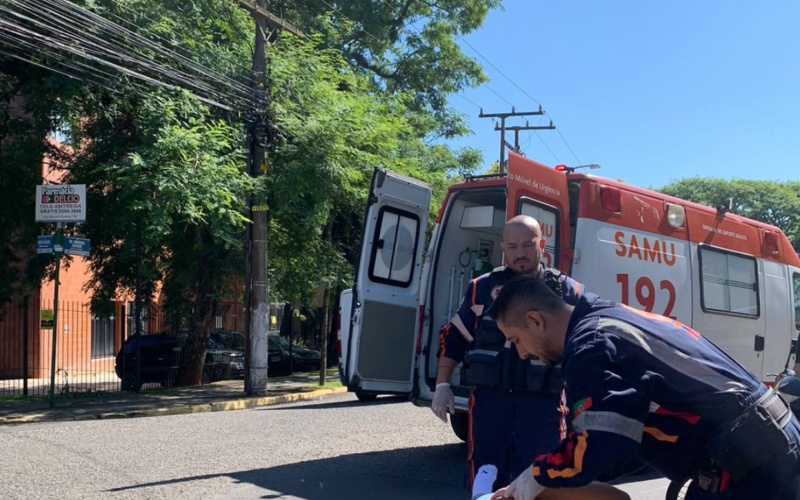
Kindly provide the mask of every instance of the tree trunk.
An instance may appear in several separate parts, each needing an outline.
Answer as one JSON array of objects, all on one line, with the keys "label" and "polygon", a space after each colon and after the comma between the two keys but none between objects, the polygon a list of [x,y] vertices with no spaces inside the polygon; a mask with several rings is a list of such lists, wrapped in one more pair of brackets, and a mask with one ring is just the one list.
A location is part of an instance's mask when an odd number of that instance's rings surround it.
[{"label": "tree trunk", "polygon": [[200,385],[203,380],[203,374],[207,348],[217,309],[217,301],[214,297],[215,267],[210,257],[201,255],[198,259],[197,268],[197,284],[195,292],[194,307],[189,320],[189,331],[182,354],[182,361],[176,385],[181,386]]}]

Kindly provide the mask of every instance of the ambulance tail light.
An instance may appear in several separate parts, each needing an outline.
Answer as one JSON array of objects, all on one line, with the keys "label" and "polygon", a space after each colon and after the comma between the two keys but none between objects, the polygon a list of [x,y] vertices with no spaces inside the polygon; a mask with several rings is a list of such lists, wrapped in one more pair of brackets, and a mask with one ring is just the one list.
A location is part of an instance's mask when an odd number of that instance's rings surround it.
[{"label": "ambulance tail light", "polygon": [[679,229],[684,227],[685,221],[685,209],[682,205],[667,204],[667,218],[668,222],[671,227]]},{"label": "ambulance tail light", "polygon": [[601,186],[600,191],[601,204],[602,208],[608,211],[618,213],[621,211],[621,192],[618,188],[607,186]]},{"label": "ambulance tail light", "polygon": [[778,238],[776,233],[768,230],[765,234],[764,239],[765,245],[767,250],[773,253],[777,253],[779,250],[779,243]]}]

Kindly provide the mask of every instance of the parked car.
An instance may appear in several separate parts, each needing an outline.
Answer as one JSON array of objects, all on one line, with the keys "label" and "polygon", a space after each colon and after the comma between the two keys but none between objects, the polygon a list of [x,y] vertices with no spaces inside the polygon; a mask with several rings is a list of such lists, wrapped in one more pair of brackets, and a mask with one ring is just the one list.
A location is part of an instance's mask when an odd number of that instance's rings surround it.
[{"label": "parked car", "polygon": [[[285,337],[281,337],[277,331],[271,331],[268,336],[268,372],[270,376],[276,376],[289,374],[289,341]],[[312,371],[319,368],[320,360],[320,352],[301,347],[296,343],[292,344],[293,371],[299,372],[304,371]],[[211,339],[227,349],[237,350],[243,353],[245,344],[245,336],[243,332],[222,330],[216,330],[211,335]]]},{"label": "parked car", "polygon": [[[289,340],[278,335],[268,335],[269,363],[270,373],[279,374],[289,374]],[[311,371],[318,370],[320,365],[320,352],[301,347],[296,343],[292,343],[292,370],[296,372]]]},{"label": "parked car", "polygon": [[[171,387],[175,382],[188,335],[184,334],[173,335],[165,334],[141,335],[141,355],[140,384],[157,383],[164,387]],[[209,383],[214,381],[244,377],[244,359],[242,351],[223,347],[218,338],[210,337],[202,374],[202,383]],[[123,382],[123,390],[136,390],[136,337],[129,337],[116,357],[115,370],[117,375]]]}]

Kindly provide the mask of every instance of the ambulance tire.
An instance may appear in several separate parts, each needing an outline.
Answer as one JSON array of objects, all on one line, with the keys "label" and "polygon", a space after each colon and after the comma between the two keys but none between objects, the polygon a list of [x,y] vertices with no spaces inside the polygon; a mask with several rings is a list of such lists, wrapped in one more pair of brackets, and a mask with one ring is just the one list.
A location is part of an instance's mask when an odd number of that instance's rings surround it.
[{"label": "ambulance tire", "polygon": [[378,395],[374,393],[370,393],[364,392],[360,390],[355,390],[355,394],[359,401],[366,402],[375,401]]},{"label": "ambulance tire", "polygon": [[692,480],[687,480],[683,482],[676,482],[674,481],[669,484],[666,495],[665,500],[684,500],[689,486]]},{"label": "ambulance tire", "polygon": [[468,442],[469,430],[469,418],[468,414],[464,413],[456,413],[450,416],[450,420],[451,426],[455,434],[458,438],[464,442]]}]

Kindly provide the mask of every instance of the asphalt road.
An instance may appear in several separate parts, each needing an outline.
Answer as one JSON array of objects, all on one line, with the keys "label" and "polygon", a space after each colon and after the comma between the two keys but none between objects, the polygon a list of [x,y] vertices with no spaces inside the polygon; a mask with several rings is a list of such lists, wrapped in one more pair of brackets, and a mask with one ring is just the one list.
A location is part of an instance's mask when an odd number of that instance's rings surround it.
[{"label": "asphalt road", "polygon": [[[465,499],[462,482],[466,449],[445,424],[433,417],[428,409],[414,407],[404,399],[380,398],[374,403],[360,403],[350,394],[315,401],[248,410],[136,419],[0,426],[0,496],[4,499],[194,499],[245,500],[268,499],[343,500],[422,500]],[[636,500],[662,500],[666,490],[666,480],[642,478],[621,486]]]}]

